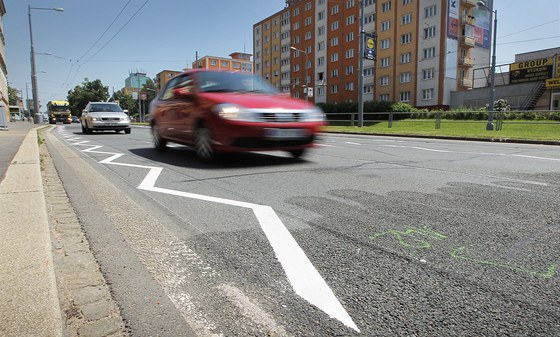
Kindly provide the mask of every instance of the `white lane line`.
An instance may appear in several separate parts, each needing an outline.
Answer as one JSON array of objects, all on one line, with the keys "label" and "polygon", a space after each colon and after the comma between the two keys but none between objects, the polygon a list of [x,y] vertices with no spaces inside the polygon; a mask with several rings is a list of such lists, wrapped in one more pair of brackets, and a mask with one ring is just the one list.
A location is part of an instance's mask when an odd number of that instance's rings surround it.
[{"label": "white lane line", "polygon": [[362,144],[353,142],[344,142],[345,144],[354,145],[360,146],[364,144]]},{"label": "white lane line", "polygon": [[[99,163],[138,168],[149,169],[148,173],[139,185],[138,189],[217,203],[233,206],[247,208],[252,210],[271,245],[288,278],[296,294],[350,328],[360,331],[350,316],[336,297],[332,290],[316,269],[275,212],[270,206],[261,205],[227,199],[208,196],[170,189],[155,187],[155,184],[164,168],[158,167],[113,162],[125,154],[120,153],[95,151],[103,146],[96,146],[86,145],[91,147],[81,151],[85,152],[111,155]],[[85,145],[84,141],[72,145]]]}]

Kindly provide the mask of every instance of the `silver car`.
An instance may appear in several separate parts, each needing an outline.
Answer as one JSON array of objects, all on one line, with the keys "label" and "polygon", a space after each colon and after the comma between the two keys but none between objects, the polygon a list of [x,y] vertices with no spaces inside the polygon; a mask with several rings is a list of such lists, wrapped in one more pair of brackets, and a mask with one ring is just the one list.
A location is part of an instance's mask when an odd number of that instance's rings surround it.
[{"label": "silver car", "polygon": [[127,135],[131,133],[130,120],[124,109],[124,112],[117,103],[109,102],[89,102],[86,107],[82,112],[80,119],[83,133],[90,134],[94,131],[100,131],[113,130],[117,133],[124,130]]}]

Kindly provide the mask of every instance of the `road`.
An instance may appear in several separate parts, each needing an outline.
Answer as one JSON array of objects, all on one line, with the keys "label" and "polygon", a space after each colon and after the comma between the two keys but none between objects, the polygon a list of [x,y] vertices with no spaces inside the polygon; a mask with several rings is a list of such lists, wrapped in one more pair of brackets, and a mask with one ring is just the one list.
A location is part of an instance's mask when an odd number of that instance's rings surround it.
[{"label": "road", "polygon": [[78,125],[58,126],[47,137],[48,148],[103,273],[132,333],[139,336],[328,336],[446,335],[469,336],[522,335],[555,336],[560,328],[560,300],[558,266],[560,258],[560,150],[554,146],[325,134],[320,145],[301,161],[280,153],[258,153],[229,156],[215,165],[201,164],[189,148],[175,145],[162,153],[152,150],[149,128],[135,127],[130,135],[107,133],[83,135]]}]

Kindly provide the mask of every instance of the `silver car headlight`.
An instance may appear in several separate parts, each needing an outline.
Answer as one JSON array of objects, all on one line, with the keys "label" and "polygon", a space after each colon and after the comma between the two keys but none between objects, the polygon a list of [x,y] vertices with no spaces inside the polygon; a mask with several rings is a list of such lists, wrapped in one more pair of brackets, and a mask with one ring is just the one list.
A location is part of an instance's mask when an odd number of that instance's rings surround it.
[{"label": "silver car headlight", "polygon": [[230,120],[243,121],[249,121],[254,122],[258,121],[259,115],[253,112],[247,110],[237,105],[233,104],[219,104],[214,107],[213,111],[219,115],[222,118]]},{"label": "silver car headlight", "polygon": [[326,117],[324,113],[320,108],[316,107],[315,108],[308,110],[304,115],[303,113],[301,121],[308,122],[321,122],[326,120]]}]

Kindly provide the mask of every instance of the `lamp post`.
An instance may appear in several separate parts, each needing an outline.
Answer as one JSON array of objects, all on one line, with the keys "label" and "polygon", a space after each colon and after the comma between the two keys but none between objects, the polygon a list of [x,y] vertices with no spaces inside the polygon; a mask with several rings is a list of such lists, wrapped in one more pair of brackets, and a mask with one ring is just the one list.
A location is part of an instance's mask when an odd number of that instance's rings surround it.
[{"label": "lamp post", "polygon": [[291,47],[289,48],[295,51],[301,52],[305,54],[305,66],[304,64],[305,70],[305,98],[307,102],[308,100],[309,95],[308,92],[309,88],[308,83],[308,70],[307,66],[308,62],[308,54],[307,52],[294,47]]},{"label": "lamp post", "polygon": [[34,103],[34,123],[38,124],[42,123],[42,116],[39,110],[39,100],[37,80],[35,61],[35,55],[33,39],[32,28],[32,23],[31,10],[50,10],[62,12],[65,10],[62,8],[52,8],[32,7],[28,4],[28,10],[29,30],[30,34],[31,56],[31,70],[32,72],[31,77],[32,83],[32,95]]},{"label": "lamp post", "polygon": [[484,1],[477,1],[477,5],[481,6],[491,13],[493,16],[494,21],[493,26],[493,36],[492,51],[491,74],[491,78],[489,98],[489,113],[487,125],[486,130],[490,131],[494,129],[494,125],[493,121],[494,111],[495,87],[496,61],[496,48],[497,26],[497,11],[490,8],[486,5]]}]

